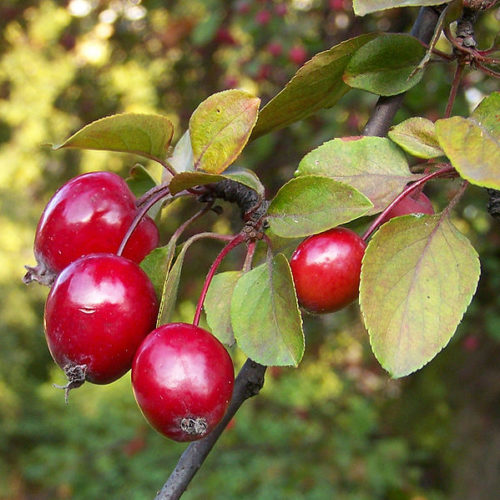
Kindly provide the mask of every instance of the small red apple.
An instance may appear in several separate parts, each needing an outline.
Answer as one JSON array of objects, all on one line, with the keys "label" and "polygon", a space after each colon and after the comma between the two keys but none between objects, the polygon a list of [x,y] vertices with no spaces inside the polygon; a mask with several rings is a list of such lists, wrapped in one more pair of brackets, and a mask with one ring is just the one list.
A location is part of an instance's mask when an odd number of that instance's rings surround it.
[{"label": "small red apple", "polygon": [[380,222],[382,224],[395,217],[412,214],[429,214],[431,215],[435,213],[431,202],[427,196],[422,192],[420,192],[413,196],[411,194],[403,198],[387,212]]},{"label": "small red apple", "polygon": [[364,240],[354,232],[348,229],[339,227],[309,237],[299,244],[292,256],[290,264],[299,303],[303,308],[313,313],[327,313],[337,311],[356,299],[359,293],[359,288],[361,265],[366,246]]}]

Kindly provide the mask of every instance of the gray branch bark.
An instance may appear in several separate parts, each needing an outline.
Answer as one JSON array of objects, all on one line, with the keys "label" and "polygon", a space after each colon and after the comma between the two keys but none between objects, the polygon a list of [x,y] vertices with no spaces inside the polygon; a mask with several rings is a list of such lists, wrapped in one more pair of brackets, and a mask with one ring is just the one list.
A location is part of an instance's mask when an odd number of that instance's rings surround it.
[{"label": "gray branch bark", "polygon": [[247,358],[235,381],[232,399],[225,416],[219,424],[211,433],[201,440],[191,443],[182,454],[174,470],[161,490],[157,495],[155,500],[174,500],[180,498],[191,480],[197,472],[229,422],[244,402],[251,397],[258,394],[264,383],[264,378],[266,367]]}]

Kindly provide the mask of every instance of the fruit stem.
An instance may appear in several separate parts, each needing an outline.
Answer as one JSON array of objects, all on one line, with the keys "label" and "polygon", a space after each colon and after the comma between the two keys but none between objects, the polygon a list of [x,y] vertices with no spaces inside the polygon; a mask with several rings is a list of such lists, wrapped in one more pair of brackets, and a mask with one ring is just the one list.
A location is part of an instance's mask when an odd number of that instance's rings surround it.
[{"label": "fruit stem", "polygon": [[162,190],[150,197],[148,201],[144,202],[140,207],[135,217],[123,238],[117,252],[117,256],[121,256],[129,239],[134,231],[137,227],[140,222],[152,206],[163,198],[170,196],[168,190]]},{"label": "fruit stem", "polygon": [[206,206],[200,210],[178,227],[171,237],[171,240],[175,241],[179,239],[179,238],[188,226],[190,225],[199,218],[212,209],[213,201]]},{"label": "fruit stem", "polygon": [[149,190],[136,200],[136,207],[139,208],[149,201],[153,195],[154,196],[155,196],[160,193],[160,192],[165,194],[165,195],[169,194],[169,186],[164,184],[160,184],[160,185],[154,187]]},{"label": "fruit stem", "polygon": [[428,181],[433,178],[444,176],[448,174],[456,173],[454,167],[448,166],[424,176],[406,187],[374,220],[362,237],[362,239],[366,241],[372,235],[386,215],[400,200],[404,198],[424,184]]},{"label": "fruit stem", "polygon": [[248,272],[251,268],[251,266],[255,252],[256,248],[256,243],[255,241],[251,241],[248,245],[247,253],[245,259],[244,263],[242,268],[243,272]]},{"label": "fruit stem", "polygon": [[215,259],[210,268],[208,272],[199,298],[194,317],[193,322],[193,326],[198,326],[204,302],[208,289],[213,278],[219,266],[226,255],[233,249],[240,244],[245,240],[245,236],[243,233],[239,233],[224,247]]},{"label": "fruit stem", "polygon": [[456,97],[460,82],[462,78],[463,70],[465,65],[463,61],[458,62],[454,77],[450,91],[448,102],[444,114],[444,118],[450,118],[451,114]]}]

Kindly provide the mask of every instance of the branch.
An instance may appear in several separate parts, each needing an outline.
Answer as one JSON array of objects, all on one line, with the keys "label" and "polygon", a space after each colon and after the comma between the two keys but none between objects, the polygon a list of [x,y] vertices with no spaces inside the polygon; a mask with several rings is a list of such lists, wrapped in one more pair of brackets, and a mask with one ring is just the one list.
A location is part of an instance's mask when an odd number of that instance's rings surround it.
[{"label": "branch", "polygon": [[[385,136],[392,124],[395,115],[403,101],[405,93],[393,96],[385,97],[383,96],[379,97],[375,108],[363,131],[363,135],[370,136]],[[438,8],[434,7],[422,7],[411,31],[411,34],[424,43],[428,44],[431,40],[440,15]]]},{"label": "branch", "polygon": [[155,500],[176,500],[181,496],[224,430],[226,426],[233,417],[245,400],[258,394],[264,383],[264,376],[266,367],[247,358],[235,381],[233,396],[225,416],[216,428],[208,435],[204,438],[190,444],[181,456],[174,470],[161,490],[157,495]]}]

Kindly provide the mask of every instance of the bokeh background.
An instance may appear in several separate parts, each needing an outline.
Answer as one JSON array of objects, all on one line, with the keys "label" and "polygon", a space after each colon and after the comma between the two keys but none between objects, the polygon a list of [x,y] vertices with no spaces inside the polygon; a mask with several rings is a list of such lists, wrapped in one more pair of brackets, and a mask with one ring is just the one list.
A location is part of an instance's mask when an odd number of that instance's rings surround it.
[{"label": "bokeh background", "polygon": [[[33,265],[32,244],[38,217],[55,189],[80,172],[107,169],[125,176],[138,159],[128,155],[102,152],[52,151],[47,144],[56,144],[87,123],[110,114],[127,111],[165,114],[175,123],[177,139],[186,128],[190,114],[203,99],[217,91],[238,86],[259,95],[264,103],[277,93],[305,60],[345,39],[369,31],[408,31],[419,9],[401,9],[355,19],[349,0],[238,1],[192,0],[151,1],[114,0],[28,1],[2,0],[0,8],[0,500],[86,499],[151,499],[160,488],[185,446],[164,439],[149,428],[134,403],[128,375],[108,386],[86,385],[71,394],[69,406],[52,383],[64,383],[64,376],[50,358],[43,335],[43,306],[48,288],[22,285],[23,264]],[[373,358],[356,304],[334,315],[305,318],[307,350],[299,369],[270,368],[262,394],[244,404],[184,497],[188,499],[216,499],[477,500],[496,498],[500,489],[500,225],[486,213],[486,193],[472,186],[454,214],[455,223],[469,237],[482,257],[482,276],[477,295],[451,343],[431,364],[403,380],[391,380]],[[332,109],[253,142],[238,163],[259,173],[271,195],[292,175],[302,155],[332,137],[360,134],[377,97],[353,90]],[[410,91],[395,121],[416,115],[437,119],[444,111],[454,69],[444,64],[431,64],[421,84]],[[218,246],[200,242],[189,251],[182,280],[176,319],[190,322],[201,283]],[[454,111],[465,115],[499,84],[473,70],[467,74]],[[160,224],[164,243],[177,225],[197,209],[191,202],[180,201],[163,214]],[[476,27],[481,48],[491,46],[499,28],[499,10],[495,9],[481,17]],[[238,222],[230,206],[222,216],[210,215],[195,227],[227,232]],[[427,191],[439,211],[457,188],[452,181],[440,181]],[[225,262],[227,270],[242,264],[240,253]],[[235,349],[232,353],[238,367],[245,357]],[[162,174],[155,165],[147,165],[154,177]],[[439,48],[450,50],[442,40]]]}]

